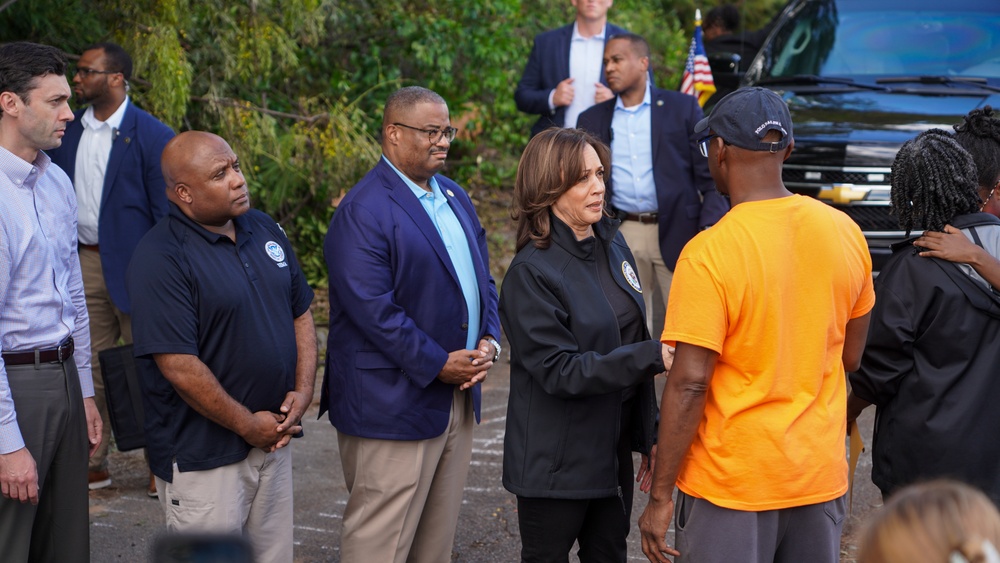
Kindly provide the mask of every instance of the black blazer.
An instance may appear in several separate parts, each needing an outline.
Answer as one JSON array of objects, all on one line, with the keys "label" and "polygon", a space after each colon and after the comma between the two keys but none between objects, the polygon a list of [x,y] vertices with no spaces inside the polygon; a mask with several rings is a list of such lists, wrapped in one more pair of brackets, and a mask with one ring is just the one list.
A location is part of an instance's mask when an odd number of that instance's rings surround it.
[{"label": "black blazer", "polygon": [[[666,266],[673,270],[682,248],[700,230],[717,222],[729,209],[729,201],[717,192],[709,171],[707,159],[701,156],[693,135],[694,126],[704,115],[695,97],[681,93],[651,88],[651,116],[653,172],[658,204],[660,249]],[[579,116],[577,126],[590,132],[610,146],[612,139],[612,120],[617,97],[587,109]],[[606,200],[610,206],[613,184],[609,178]]]}]

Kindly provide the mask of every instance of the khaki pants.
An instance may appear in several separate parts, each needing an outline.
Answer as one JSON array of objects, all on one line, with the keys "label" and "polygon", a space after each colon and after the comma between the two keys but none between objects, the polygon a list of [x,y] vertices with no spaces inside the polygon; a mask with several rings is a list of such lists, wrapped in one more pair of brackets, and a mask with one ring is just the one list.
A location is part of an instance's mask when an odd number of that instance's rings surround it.
[{"label": "khaki pants", "polygon": [[474,417],[470,392],[459,391],[456,385],[449,425],[441,436],[426,440],[400,441],[362,438],[337,433],[345,480],[350,495],[344,515],[340,557],[343,562],[445,563],[451,560],[453,542],[471,457]]},{"label": "khaki pants", "polygon": [[[672,276],[672,271],[666,267],[660,250],[658,224],[643,224],[637,221],[622,221],[620,231],[633,254],[646,308],[646,321],[649,332],[656,339],[659,335],[653,330],[658,322],[662,323],[668,299]],[[662,303],[662,307],[656,307],[657,303]]]},{"label": "khaki pants", "polygon": [[263,563],[285,563],[293,561],[293,506],[292,461],[290,445],[271,453],[255,448],[251,450],[245,460],[210,470],[181,472],[175,463],[173,467],[173,482],[169,483],[157,477],[156,482],[160,503],[164,510],[168,529],[172,531],[232,533],[245,536],[253,547],[256,561]]},{"label": "khaki pants", "polygon": [[90,319],[90,326],[93,380],[95,392],[95,401],[103,423],[102,443],[89,462],[89,471],[96,471],[106,469],[108,449],[111,441],[111,428],[106,399],[104,382],[99,360],[99,352],[117,346],[120,338],[126,345],[132,342],[131,321],[130,316],[122,312],[112,301],[106,287],[99,252],[81,247],[79,253],[87,308]]}]

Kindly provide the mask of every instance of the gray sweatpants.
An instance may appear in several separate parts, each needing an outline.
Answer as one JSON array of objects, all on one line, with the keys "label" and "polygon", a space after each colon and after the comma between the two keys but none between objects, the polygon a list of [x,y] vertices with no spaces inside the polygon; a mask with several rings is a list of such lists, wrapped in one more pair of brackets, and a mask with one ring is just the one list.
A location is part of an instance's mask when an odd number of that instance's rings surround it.
[{"label": "gray sweatpants", "polygon": [[675,563],[726,563],[737,561],[748,563],[838,563],[842,528],[846,510],[846,495],[827,502],[783,509],[755,512],[735,510],[719,507],[706,500],[690,496],[678,490],[675,513],[676,548],[681,554]]}]

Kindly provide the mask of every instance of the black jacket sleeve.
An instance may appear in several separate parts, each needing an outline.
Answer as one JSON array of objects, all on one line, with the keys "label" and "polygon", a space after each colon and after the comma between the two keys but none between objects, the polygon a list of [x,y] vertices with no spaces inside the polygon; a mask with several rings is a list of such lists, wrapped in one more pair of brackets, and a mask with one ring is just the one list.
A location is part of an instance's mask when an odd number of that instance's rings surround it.
[{"label": "black jacket sleeve", "polygon": [[[530,264],[523,263],[514,266],[505,276],[501,298],[501,315],[506,334],[517,356],[514,361],[522,364],[526,372],[550,395],[566,398],[604,394],[619,391],[651,378],[664,371],[659,342],[650,340],[618,347],[606,354],[590,351],[582,351],[570,327],[570,316],[559,295],[563,288],[552,288],[543,274]],[[618,330],[610,326],[607,330]]]}]

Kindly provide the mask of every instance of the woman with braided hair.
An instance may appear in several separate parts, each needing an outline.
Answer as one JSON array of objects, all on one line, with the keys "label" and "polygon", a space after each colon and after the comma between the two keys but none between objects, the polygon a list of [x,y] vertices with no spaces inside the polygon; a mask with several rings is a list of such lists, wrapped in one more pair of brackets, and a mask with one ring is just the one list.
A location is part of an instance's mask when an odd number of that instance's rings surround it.
[{"label": "woman with braided hair", "polygon": [[[962,124],[955,126],[955,139],[971,154],[978,171],[979,194],[982,202],[982,211],[1000,217],[1000,193],[995,193],[1000,184],[1000,117],[989,105],[981,109],[975,109],[965,116]],[[914,245],[924,249],[919,256],[938,258],[966,264],[995,288],[1000,287],[1000,262],[955,227],[946,224],[943,232],[928,232],[915,241]]]},{"label": "woman with braided hair", "polygon": [[[912,239],[893,246],[893,254],[875,282],[876,301],[860,369],[849,376],[852,390],[848,400],[848,421],[853,421],[864,407],[873,402],[877,407],[872,478],[886,498],[897,489],[917,481],[941,477],[957,479],[983,489],[994,503],[1000,503],[1000,442],[995,439],[996,428],[1000,428],[1000,378],[995,375],[1000,356],[1000,296],[969,267],[937,258],[919,256]],[[950,225],[977,241],[993,256],[1000,255],[1000,218],[980,211],[982,205],[977,170],[972,156],[947,131],[929,130],[903,145],[892,166],[891,204],[902,228],[908,232],[919,226],[938,232]]]}]

